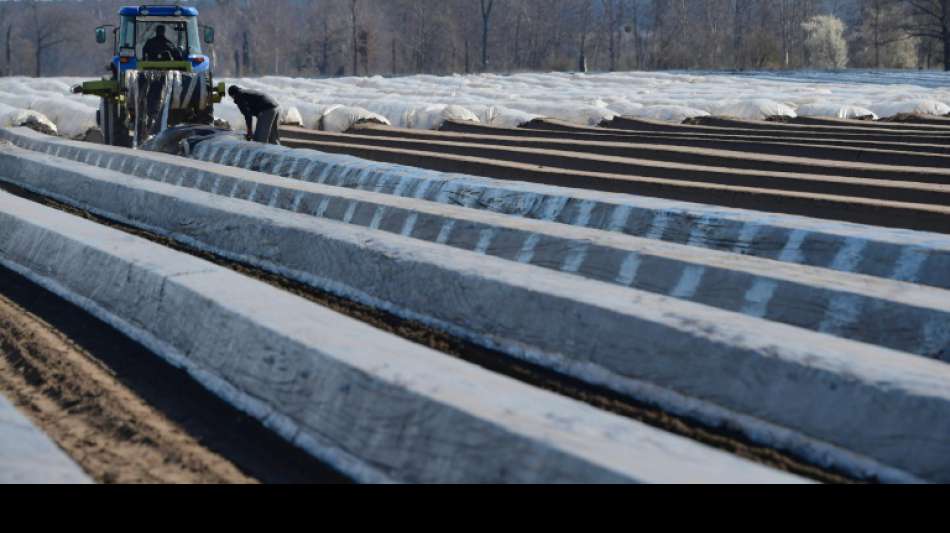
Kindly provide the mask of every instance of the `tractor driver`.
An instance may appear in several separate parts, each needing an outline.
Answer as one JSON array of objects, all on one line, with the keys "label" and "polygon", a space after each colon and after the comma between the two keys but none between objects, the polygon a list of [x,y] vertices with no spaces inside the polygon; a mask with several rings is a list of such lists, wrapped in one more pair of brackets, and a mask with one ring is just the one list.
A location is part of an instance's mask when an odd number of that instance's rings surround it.
[{"label": "tractor driver", "polygon": [[143,48],[143,55],[147,61],[177,60],[181,60],[182,56],[181,52],[178,47],[165,37],[166,29],[164,25],[158,25],[155,29],[155,35],[147,41]]},{"label": "tractor driver", "polygon": [[280,144],[278,127],[279,107],[278,103],[266,94],[232,85],[228,90],[229,95],[234,101],[246,120],[246,139],[251,141],[252,119],[256,117],[257,121],[256,129],[254,129],[253,140],[261,143]]}]

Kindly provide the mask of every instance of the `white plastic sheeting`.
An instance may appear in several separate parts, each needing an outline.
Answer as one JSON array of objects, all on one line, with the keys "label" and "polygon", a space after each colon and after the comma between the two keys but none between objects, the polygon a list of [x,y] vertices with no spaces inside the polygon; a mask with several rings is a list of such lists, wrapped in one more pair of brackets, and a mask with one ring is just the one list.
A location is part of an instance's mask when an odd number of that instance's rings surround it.
[{"label": "white plastic sheeting", "polygon": [[540,116],[554,118],[586,126],[595,126],[604,121],[608,121],[614,118],[619,114],[604,107],[582,103],[569,106],[552,102],[536,102],[525,100],[517,100],[507,105],[517,109]]},{"label": "white plastic sheeting", "polygon": [[91,107],[81,102],[56,96],[39,98],[33,101],[30,108],[42,113],[55,123],[60,134],[70,137],[81,137],[89,130],[96,127],[96,107]]},{"label": "white plastic sheeting", "polygon": [[0,127],[7,127],[26,126],[32,123],[37,123],[55,133],[59,132],[58,131],[55,124],[48,118],[44,115],[34,110],[21,109],[0,103]]},{"label": "white plastic sheeting", "polygon": [[870,108],[880,116],[885,117],[890,117],[900,114],[906,114],[936,115],[941,116],[950,114],[950,106],[943,102],[931,99],[923,99],[919,100],[908,100],[893,102],[887,102],[874,105]]},{"label": "white plastic sheeting", "polygon": [[379,115],[358,107],[338,106],[333,106],[325,111],[318,124],[318,129],[326,131],[339,132],[346,131],[355,124],[367,122],[374,122],[386,125],[390,125],[389,121],[385,118]]},{"label": "white plastic sheeting", "polygon": [[298,109],[294,107],[281,110],[280,117],[281,124],[299,126],[304,126],[303,119]]},{"label": "white plastic sheeting", "polygon": [[468,107],[469,111],[473,112],[481,123],[488,125],[505,128],[514,128],[541,117],[539,115],[502,106],[478,104],[474,105]]},{"label": "white plastic sheeting", "polygon": [[709,112],[702,110],[684,106],[676,105],[656,105],[652,106],[647,106],[633,111],[630,115],[635,117],[673,122],[680,123],[687,119],[696,117],[709,116]]},{"label": "white plastic sheeting", "polygon": [[[923,86],[908,85],[914,78],[904,74],[894,79],[902,83],[890,83],[887,73],[850,73],[844,78],[832,73],[811,75],[807,80],[789,79],[773,76],[635,72],[602,74],[530,73],[511,75],[428,76],[315,79],[298,79],[269,77],[239,82],[268,92],[287,106],[325,106],[334,104],[362,108],[385,117],[395,126],[425,129],[439,127],[443,106],[456,106],[472,113],[481,123],[504,127],[516,126],[540,117],[554,118],[583,125],[595,125],[618,114],[678,122],[691,117],[726,114],[745,119],[760,119],[775,116],[836,116],[841,113],[854,119],[868,109],[886,117],[876,107],[912,100],[950,103],[950,89],[933,84],[933,73],[920,73]],[[926,114],[945,114],[941,105],[924,106],[904,103],[897,112],[907,112],[907,108]]]},{"label": "white plastic sheeting", "polygon": [[71,78],[30,79],[26,78],[0,78],[0,103],[20,111],[29,111],[33,113],[14,115],[22,118],[28,116],[37,117],[38,122],[50,122],[56,126],[52,128],[62,135],[70,137],[81,137],[90,129],[95,127],[95,115],[98,104],[97,98],[72,95],[69,90],[73,82],[79,82]]},{"label": "white plastic sheeting", "polygon": [[[329,122],[337,130],[348,129],[347,116],[354,120],[384,120],[397,127],[436,129],[446,120],[462,120],[502,127],[515,127],[542,116],[592,126],[619,115],[680,122],[684,119],[709,115],[728,115],[745,119],[760,119],[775,116],[808,116],[858,118],[870,111],[883,119],[901,113],[940,115],[950,114],[950,75],[931,72],[851,72],[842,73],[804,73],[800,76],[759,73],[735,75],[708,73],[629,72],[594,74],[546,73],[460,75],[315,79],[274,77],[222,80],[272,95],[282,106],[281,122],[316,129]],[[81,135],[94,120],[98,98],[70,94],[69,88],[83,78],[37,78],[0,78],[0,102],[19,109],[32,109],[50,118],[64,135]],[[215,115],[242,131],[245,122],[229,97],[215,107]]]},{"label": "white plastic sheeting", "polygon": [[802,116],[815,117],[822,117],[844,119],[859,119],[864,120],[869,118],[875,120],[880,117],[872,111],[863,107],[851,105],[815,103],[803,105],[797,109],[797,113]]},{"label": "white plastic sheeting", "polygon": [[791,106],[768,99],[755,99],[751,100],[726,102],[719,105],[713,106],[711,114],[727,117],[732,117],[751,120],[764,120],[773,117],[788,117],[793,118],[797,117],[797,113]]}]

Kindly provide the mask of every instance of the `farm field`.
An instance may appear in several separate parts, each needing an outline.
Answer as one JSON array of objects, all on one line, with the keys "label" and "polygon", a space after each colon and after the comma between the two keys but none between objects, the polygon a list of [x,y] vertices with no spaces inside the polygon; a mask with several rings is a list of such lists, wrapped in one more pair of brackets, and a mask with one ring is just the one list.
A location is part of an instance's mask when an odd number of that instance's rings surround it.
[{"label": "farm field", "polygon": [[[0,391],[26,412],[93,480],[584,483],[946,483],[950,479],[950,146],[950,94],[941,73],[643,73],[316,79],[272,78],[225,80],[272,94],[283,106],[282,146],[264,146],[227,133],[198,140],[177,154],[96,144],[96,100],[68,94],[73,79],[0,78],[0,304],[0,320],[47,340],[35,347],[1,336]],[[99,419],[77,414],[16,375],[20,360],[63,390],[107,390]],[[189,421],[169,396],[190,397],[202,414]],[[244,124],[235,106],[223,102],[214,113],[236,127]],[[166,453],[183,458],[154,478],[155,466]],[[82,453],[82,435],[103,439],[97,453]],[[206,428],[217,417],[240,420],[216,433]],[[149,372],[164,372],[164,386],[147,385]],[[50,311],[58,305],[75,310],[67,318]],[[109,349],[96,336],[119,339]],[[87,363],[110,369],[110,380]],[[250,434],[244,447],[229,443]]]},{"label": "farm field", "polygon": [[[884,72],[747,73],[742,75],[640,72],[601,74],[541,74],[433,76],[309,79],[271,77],[223,80],[229,85],[236,84],[268,93],[282,105],[284,120],[309,129],[346,130],[355,120],[376,117],[396,127],[434,129],[447,119],[474,121],[490,126],[516,127],[536,118],[553,118],[591,127],[620,116],[680,122],[686,119],[711,115],[753,119],[777,117],[887,118],[900,114],[950,115],[950,76],[943,73]],[[69,88],[86,78],[0,78],[0,124],[8,125],[27,109],[45,115],[65,137],[79,137],[95,125],[96,97],[69,94]],[[234,128],[244,128],[239,112],[229,99],[216,107],[216,115],[228,120]]]}]

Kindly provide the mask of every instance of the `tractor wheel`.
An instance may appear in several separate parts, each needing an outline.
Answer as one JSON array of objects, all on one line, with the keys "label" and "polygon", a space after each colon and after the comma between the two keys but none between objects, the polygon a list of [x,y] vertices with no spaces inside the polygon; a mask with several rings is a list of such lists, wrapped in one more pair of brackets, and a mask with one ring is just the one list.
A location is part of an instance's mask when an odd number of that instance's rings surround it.
[{"label": "tractor wheel", "polygon": [[123,108],[119,108],[117,107],[116,120],[113,127],[114,131],[113,142],[113,146],[132,147],[132,138],[126,125],[128,121],[127,116],[127,111]]},{"label": "tractor wheel", "polygon": [[112,116],[110,100],[103,97],[100,101],[100,108],[97,112],[97,123],[102,133],[103,138],[103,142],[106,146],[112,144],[113,131]]},{"label": "tractor wheel", "polygon": [[149,133],[147,109],[145,110],[139,110],[145,112],[139,112],[138,114],[132,122],[132,129],[130,133],[133,143],[137,143],[136,148],[146,141]]},{"label": "tractor wheel", "polygon": [[132,145],[128,130],[125,125],[125,111],[119,107],[118,103],[111,99],[102,99],[99,113],[100,125],[103,135],[103,144],[115,146],[129,147]]}]

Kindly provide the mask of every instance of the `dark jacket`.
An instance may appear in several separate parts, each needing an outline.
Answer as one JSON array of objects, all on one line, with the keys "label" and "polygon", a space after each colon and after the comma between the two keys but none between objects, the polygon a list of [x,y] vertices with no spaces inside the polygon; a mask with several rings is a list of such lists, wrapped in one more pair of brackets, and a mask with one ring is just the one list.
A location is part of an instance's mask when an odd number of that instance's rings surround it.
[{"label": "dark jacket", "polygon": [[241,112],[246,117],[255,117],[265,110],[278,108],[278,104],[274,99],[263,93],[247,89],[243,89],[236,94],[234,100]]},{"label": "dark jacket", "polygon": [[163,36],[155,36],[147,41],[143,48],[143,54],[146,60],[152,61],[165,60],[181,60],[181,52],[173,43]]},{"label": "dark jacket", "polygon": [[278,103],[266,94],[251,90],[234,88],[239,90],[233,97],[235,103],[245,118],[248,135],[250,135],[252,130],[252,119],[258,116],[264,111],[278,108]]}]

